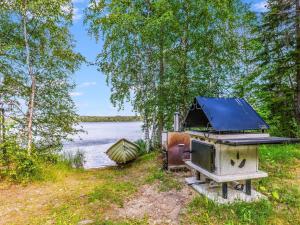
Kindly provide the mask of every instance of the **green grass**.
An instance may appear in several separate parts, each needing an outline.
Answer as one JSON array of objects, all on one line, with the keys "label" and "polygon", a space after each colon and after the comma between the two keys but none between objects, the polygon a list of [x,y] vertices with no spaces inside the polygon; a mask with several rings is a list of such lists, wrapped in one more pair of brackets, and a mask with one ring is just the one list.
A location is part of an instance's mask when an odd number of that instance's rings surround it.
[{"label": "green grass", "polygon": [[300,159],[300,145],[263,145],[262,147],[261,145],[259,149],[260,153],[260,159],[262,163],[265,163],[275,165],[282,164],[289,165],[289,164],[294,162],[296,159]]},{"label": "green grass", "polygon": [[240,202],[228,205],[219,205],[208,199],[202,196],[196,196],[193,200],[187,207],[185,213],[181,219],[183,225],[185,220],[187,224],[261,224],[259,225],[267,224],[267,218],[271,215],[273,210],[270,202],[265,200],[253,203]]},{"label": "green grass", "polygon": [[182,182],[178,181],[178,180],[172,173],[164,171],[163,170],[159,168],[155,168],[151,173],[146,179],[146,183],[151,184],[155,183],[153,182],[158,182],[158,190],[162,192],[165,192],[174,189],[178,190],[182,189]]},{"label": "green grass", "polygon": [[137,188],[135,184],[131,182],[108,182],[95,188],[93,192],[92,192],[88,195],[90,203],[91,202],[98,201],[102,204],[104,205],[108,205],[112,203],[117,204],[117,205],[122,207],[123,205],[124,200],[124,196],[129,196],[137,191]]}]

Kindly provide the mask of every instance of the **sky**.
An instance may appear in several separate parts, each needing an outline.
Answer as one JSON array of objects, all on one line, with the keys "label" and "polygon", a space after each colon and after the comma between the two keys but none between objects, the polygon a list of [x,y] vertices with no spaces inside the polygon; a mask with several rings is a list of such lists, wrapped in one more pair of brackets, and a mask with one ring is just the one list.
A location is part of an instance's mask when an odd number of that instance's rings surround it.
[{"label": "sky", "polygon": [[[107,84],[105,75],[98,71],[96,67],[83,64],[80,68],[74,75],[74,79],[77,87],[70,93],[76,105],[78,115],[102,116],[129,115],[135,115],[130,104],[131,103],[125,103],[124,110],[118,111],[118,109],[113,107],[110,101],[111,88]],[[97,44],[93,37],[88,35],[87,28],[83,23],[83,10],[87,7],[89,0],[72,0],[74,4],[74,9],[73,24],[71,28],[71,32],[73,35],[76,42],[76,46],[75,50],[83,55],[90,62],[94,62],[97,55],[101,52],[103,42],[101,39]],[[262,12],[266,11],[266,0],[242,0],[245,2],[251,4],[251,9],[256,12]]]}]

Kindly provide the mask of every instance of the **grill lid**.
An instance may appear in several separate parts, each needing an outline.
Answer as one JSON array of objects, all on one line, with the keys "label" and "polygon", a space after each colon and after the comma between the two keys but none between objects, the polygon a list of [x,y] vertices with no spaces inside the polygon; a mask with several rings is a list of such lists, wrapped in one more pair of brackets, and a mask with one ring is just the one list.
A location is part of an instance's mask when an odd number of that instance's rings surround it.
[{"label": "grill lid", "polygon": [[243,98],[211,98],[198,96],[194,100],[194,104],[191,106],[189,111],[185,120],[185,127],[212,127],[214,131],[231,131],[254,130],[269,129],[269,126],[258,114]]}]

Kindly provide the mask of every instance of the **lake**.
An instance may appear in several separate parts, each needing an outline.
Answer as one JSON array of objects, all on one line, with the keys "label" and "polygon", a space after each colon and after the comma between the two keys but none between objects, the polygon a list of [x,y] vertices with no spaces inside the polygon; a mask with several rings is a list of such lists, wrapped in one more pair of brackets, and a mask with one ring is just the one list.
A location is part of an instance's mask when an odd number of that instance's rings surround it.
[{"label": "lake", "polygon": [[74,153],[78,150],[84,152],[85,156],[85,161],[84,168],[88,169],[91,168],[97,168],[115,165],[113,161],[109,159],[105,152],[108,148],[118,140],[122,138],[125,138],[131,141],[134,141],[143,138],[142,127],[142,122],[91,122],[87,123],[80,123],[80,127],[86,132],[78,134],[72,137],[73,141],[64,144],[64,152],[70,152]]}]

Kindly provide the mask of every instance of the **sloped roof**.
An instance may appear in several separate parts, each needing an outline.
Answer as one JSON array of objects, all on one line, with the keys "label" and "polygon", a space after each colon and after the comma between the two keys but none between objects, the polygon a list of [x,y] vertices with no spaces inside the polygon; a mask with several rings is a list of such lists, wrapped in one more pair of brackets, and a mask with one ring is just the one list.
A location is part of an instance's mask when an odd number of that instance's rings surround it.
[{"label": "sloped roof", "polygon": [[215,131],[231,131],[254,130],[269,129],[269,126],[258,114],[243,98],[213,98],[197,96],[194,100],[194,104],[191,106],[187,116],[185,120],[185,127],[211,127]]}]

